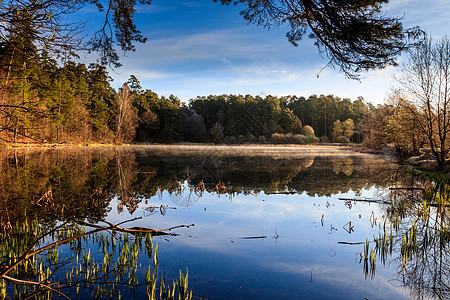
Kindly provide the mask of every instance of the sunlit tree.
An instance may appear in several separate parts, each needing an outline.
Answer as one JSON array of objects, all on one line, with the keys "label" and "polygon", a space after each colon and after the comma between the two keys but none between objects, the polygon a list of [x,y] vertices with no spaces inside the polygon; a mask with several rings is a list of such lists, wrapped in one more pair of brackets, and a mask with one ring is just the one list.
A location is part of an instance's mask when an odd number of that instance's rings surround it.
[{"label": "sunlit tree", "polygon": [[390,142],[394,145],[398,159],[402,160],[411,156],[419,154],[419,150],[424,144],[425,138],[422,132],[416,127],[416,117],[419,116],[417,108],[414,106],[398,93],[394,93],[388,100],[390,109],[388,114],[386,114],[384,124],[384,130]]},{"label": "sunlit tree", "polygon": [[333,124],[331,133],[331,137],[332,141],[337,141],[340,135],[341,137],[343,134],[342,122],[340,120],[336,120]]},{"label": "sunlit tree", "polygon": [[343,128],[342,134],[349,139],[353,136],[355,127],[354,121],[350,118],[349,118],[343,122],[342,125],[342,130]]},{"label": "sunlit tree", "polygon": [[398,79],[404,94],[409,104],[405,106],[414,117],[414,123],[419,131],[425,135],[432,152],[439,166],[442,167],[450,150],[450,69],[450,41],[448,37],[445,37],[435,43],[429,39],[422,43],[416,48],[410,52],[408,62],[403,65],[403,76]]}]

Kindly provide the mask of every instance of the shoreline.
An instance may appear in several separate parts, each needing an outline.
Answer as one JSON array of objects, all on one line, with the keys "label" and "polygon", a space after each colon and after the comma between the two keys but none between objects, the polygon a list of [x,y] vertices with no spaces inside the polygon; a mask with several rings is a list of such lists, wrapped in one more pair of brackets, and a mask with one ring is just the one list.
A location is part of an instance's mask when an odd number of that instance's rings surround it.
[{"label": "shoreline", "polygon": [[360,144],[340,144],[336,143],[320,144],[269,144],[271,143],[263,144],[256,143],[234,144],[224,144],[202,143],[175,143],[171,144],[155,143],[147,143],[114,144],[92,143],[78,143],[70,144],[66,143],[62,144],[59,143],[33,144],[16,143],[16,144],[0,144],[0,150],[5,149],[18,149],[25,148],[29,149],[40,148],[46,149],[51,148],[85,148],[98,147],[131,147],[135,146],[166,147],[184,147],[182,146],[191,147],[267,147],[298,148],[343,148],[348,149],[357,147]]}]

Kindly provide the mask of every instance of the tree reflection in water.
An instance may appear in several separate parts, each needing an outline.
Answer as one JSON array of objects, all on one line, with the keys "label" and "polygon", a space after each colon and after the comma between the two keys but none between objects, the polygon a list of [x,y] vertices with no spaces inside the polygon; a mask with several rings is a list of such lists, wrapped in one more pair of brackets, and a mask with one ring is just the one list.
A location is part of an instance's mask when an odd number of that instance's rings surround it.
[{"label": "tree reflection in water", "polygon": [[[264,192],[269,193],[292,191],[300,194],[305,192],[309,195],[325,196],[347,192],[351,189],[357,192],[366,187],[374,185],[386,185],[390,175],[386,173],[386,163],[380,164],[380,159],[355,155],[337,156],[330,156],[307,153],[302,155],[282,155],[266,154],[250,155],[214,151],[186,152],[149,151],[144,147],[127,148],[117,147],[103,147],[99,148],[71,148],[32,151],[26,150],[5,150],[0,152],[0,199],[5,200],[0,203],[2,214],[7,211],[9,218],[44,216],[49,220],[62,220],[74,214],[101,219],[107,215],[109,202],[116,196],[119,200],[119,210],[126,208],[132,214],[140,203],[165,190],[175,192],[178,187],[187,181],[193,187],[202,182],[206,191],[215,192],[218,181],[232,187],[232,193]],[[54,208],[44,204],[47,197],[54,199]]]}]

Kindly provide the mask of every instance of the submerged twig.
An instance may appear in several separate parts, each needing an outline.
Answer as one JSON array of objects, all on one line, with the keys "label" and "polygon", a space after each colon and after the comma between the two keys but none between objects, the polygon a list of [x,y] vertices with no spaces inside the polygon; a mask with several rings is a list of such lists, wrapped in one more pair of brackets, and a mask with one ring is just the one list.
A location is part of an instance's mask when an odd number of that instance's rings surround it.
[{"label": "submerged twig", "polygon": [[[350,234],[354,231],[354,225],[353,227],[350,220],[349,222],[344,225],[343,228],[345,230]],[[345,227],[348,225],[348,228]]]}]

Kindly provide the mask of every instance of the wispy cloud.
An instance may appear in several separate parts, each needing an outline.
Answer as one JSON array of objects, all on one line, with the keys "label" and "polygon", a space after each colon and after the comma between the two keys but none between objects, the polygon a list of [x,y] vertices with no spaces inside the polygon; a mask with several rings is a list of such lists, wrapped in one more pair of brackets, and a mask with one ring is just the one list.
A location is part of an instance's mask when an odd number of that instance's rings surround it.
[{"label": "wispy cloud", "polygon": [[[114,78],[115,80],[113,84],[116,88],[120,86],[127,81],[130,77],[130,75],[135,75],[138,79],[139,81],[143,83],[147,83],[156,80],[165,80],[170,78],[174,76],[173,74],[159,72],[147,71],[140,69],[130,69],[126,68],[125,72],[119,72],[115,73]],[[144,88],[146,88],[145,85]]]},{"label": "wispy cloud", "polygon": [[405,27],[419,26],[428,33],[439,36],[445,34],[446,31],[450,33],[450,28],[446,26],[450,17],[450,1],[444,0],[423,1],[421,0],[398,0],[396,1],[390,1],[386,8],[387,12],[393,16],[401,17],[401,20]]},{"label": "wispy cloud", "polygon": [[189,60],[215,60],[225,62],[242,59],[250,59],[252,60],[264,58],[271,58],[267,55],[272,55],[279,49],[275,44],[267,43],[263,43],[255,39],[249,40],[248,36],[240,30],[223,30],[207,31],[194,34],[183,34],[155,40],[150,39],[145,45],[138,46],[137,52],[148,54],[143,58],[147,61],[162,63],[168,63]]},{"label": "wispy cloud", "polygon": [[[311,40],[305,38],[297,49],[289,44],[285,37],[286,28],[273,28],[269,31],[252,25],[245,25],[237,7],[225,7],[211,1],[176,1],[154,0],[153,5],[139,7],[137,15],[142,23],[143,34],[149,39],[145,45],[138,44],[135,52],[122,59],[123,67],[117,71],[118,75],[112,74],[117,84],[130,74],[135,74],[144,86],[164,95],[172,93],[185,100],[201,95],[228,93],[255,94],[263,93],[278,95],[295,94],[303,96],[314,94],[334,94],[343,98],[348,97],[353,99],[360,96],[377,104],[382,103],[392,83],[391,69],[364,74],[362,83],[345,79],[344,75],[337,70],[329,69],[321,70],[327,62],[326,58],[321,58]],[[448,19],[450,18],[450,1],[444,0],[423,1],[419,0],[396,0],[383,7],[388,15],[403,17],[402,21],[405,27],[420,25],[435,38],[450,30]]]},{"label": "wispy cloud", "polygon": [[159,14],[172,11],[176,9],[177,8],[176,6],[171,4],[166,1],[163,5],[154,3],[150,4],[152,5],[142,4],[138,4],[136,8],[136,13],[137,15],[142,14]]}]

